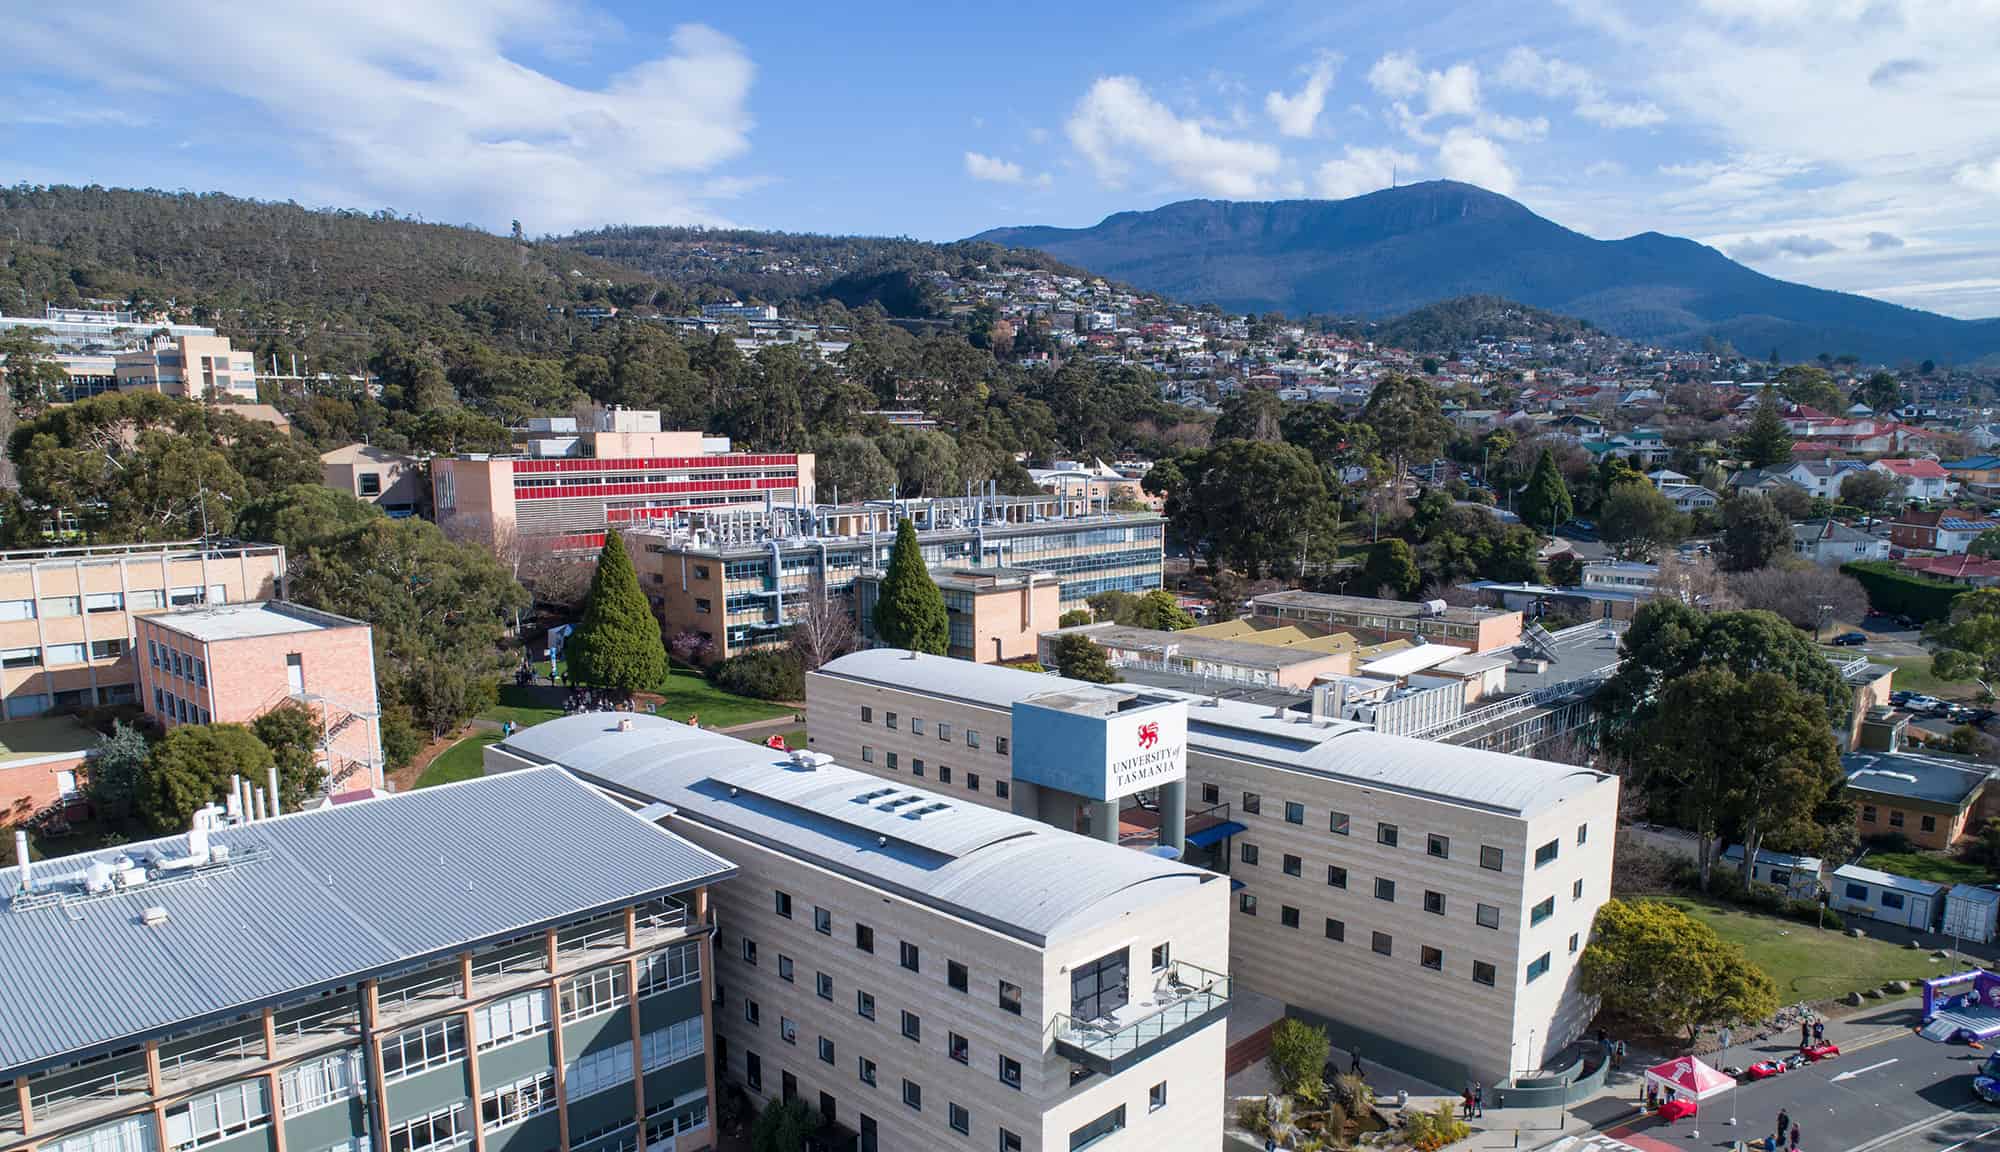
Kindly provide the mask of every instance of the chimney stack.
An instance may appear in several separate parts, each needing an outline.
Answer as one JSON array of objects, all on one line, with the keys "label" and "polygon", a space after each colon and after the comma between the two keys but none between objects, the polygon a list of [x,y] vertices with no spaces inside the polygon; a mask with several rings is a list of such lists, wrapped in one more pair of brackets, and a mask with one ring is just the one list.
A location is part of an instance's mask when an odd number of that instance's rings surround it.
[{"label": "chimney stack", "polygon": [[270,807],[270,815],[275,816],[280,815],[280,800],[279,777],[278,769],[274,763],[268,770],[268,792]]},{"label": "chimney stack", "polygon": [[31,863],[29,853],[29,838],[26,830],[16,830],[15,835],[15,850],[16,860],[19,868],[18,891],[25,893],[32,891]]},{"label": "chimney stack", "polygon": [[258,785],[254,790],[254,819],[263,820],[266,816],[266,799],[263,787]]}]

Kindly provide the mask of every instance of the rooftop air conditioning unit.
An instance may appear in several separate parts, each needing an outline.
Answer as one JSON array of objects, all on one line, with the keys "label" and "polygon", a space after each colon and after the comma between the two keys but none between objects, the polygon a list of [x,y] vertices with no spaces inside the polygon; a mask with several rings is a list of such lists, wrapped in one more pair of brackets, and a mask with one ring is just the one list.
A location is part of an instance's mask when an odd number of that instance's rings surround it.
[{"label": "rooftop air conditioning unit", "polygon": [[141,921],[144,926],[155,927],[165,924],[168,920],[168,913],[164,906],[155,905],[146,907],[141,914]]}]

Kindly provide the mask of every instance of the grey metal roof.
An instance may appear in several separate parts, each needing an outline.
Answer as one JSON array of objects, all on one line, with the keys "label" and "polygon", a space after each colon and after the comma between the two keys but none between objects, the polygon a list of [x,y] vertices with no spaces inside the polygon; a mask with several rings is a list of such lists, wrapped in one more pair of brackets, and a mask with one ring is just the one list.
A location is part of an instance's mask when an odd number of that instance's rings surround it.
[{"label": "grey metal roof", "polygon": [[257,601],[203,607],[147,617],[154,624],[205,642],[209,642],[300,633],[347,627],[367,627],[363,622],[286,602]]},{"label": "grey metal roof", "polygon": [[1859,791],[1951,806],[1962,806],[1991,777],[1991,766],[1972,761],[1948,757],[1912,753],[1861,752],[1842,755],[1841,762],[1849,788]]},{"label": "grey metal roof", "polygon": [[1333,659],[1337,653],[1305,647],[1292,647],[1106,623],[1051,630],[1055,634],[1077,632],[1108,648],[1129,651],[1163,652],[1171,648],[1179,658],[1235,667],[1275,670]]},{"label": "grey metal roof", "polygon": [[1015,702],[1044,692],[1076,686],[1085,683],[1056,676],[928,654],[917,654],[898,649],[878,648],[854,652],[824,664],[812,674],[881,685],[981,705],[1004,711]]},{"label": "grey metal roof", "polygon": [[[1293,589],[1251,597],[1251,603],[1257,607],[1270,606],[1352,614],[1356,613],[1399,618],[1425,618],[1426,611],[1424,603],[1387,600],[1315,592]],[[1434,618],[1463,623],[1473,623],[1510,614],[1508,610],[1473,606],[1447,606],[1441,616]]]},{"label": "grey metal roof", "polygon": [[1871,869],[1858,864],[1848,864],[1837,869],[1832,873],[1836,879],[1864,883],[1887,889],[1910,892],[1925,895],[1934,895],[1948,890],[1946,885]]},{"label": "grey metal roof", "polygon": [[[734,874],[734,865],[624,811],[618,804],[559,770],[547,768],[307,811],[215,831],[210,843],[229,848],[233,862],[187,878],[42,907],[0,908],[0,1078],[91,1050],[249,1009],[490,940],[704,884]],[[186,854],[185,835],[34,864],[36,889],[118,855]],[[167,910],[165,923],[144,927],[140,913],[153,905]],[[0,870],[0,892],[16,890],[18,867]]]},{"label": "grey metal roof", "polygon": [[674,806],[674,820],[686,820],[744,838],[1039,946],[1072,930],[1097,926],[1096,906],[1142,886],[1163,898],[1216,878],[1203,870],[1069,833],[1030,819],[827,763],[807,768],[766,747],[648,715],[585,714],[561,718],[518,731],[498,747],[534,761],[553,762],[636,801],[661,801]]}]

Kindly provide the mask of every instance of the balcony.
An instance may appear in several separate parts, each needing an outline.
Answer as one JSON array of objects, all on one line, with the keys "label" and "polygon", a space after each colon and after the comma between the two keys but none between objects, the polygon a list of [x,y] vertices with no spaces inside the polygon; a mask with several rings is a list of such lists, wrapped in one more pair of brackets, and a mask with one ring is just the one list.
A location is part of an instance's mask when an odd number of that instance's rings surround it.
[{"label": "balcony", "polygon": [[1066,1058],[1101,1074],[1117,1074],[1158,1050],[1220,1017],[1227,1011],[1230,998],[1230,977],[1190,964],[1177,961],[1157,977],[1149,998],[1133,1001],[1106,1017],[1085,1021],[1060,1013],[1054,1020],[1054,1038],[1057,1051]]}]

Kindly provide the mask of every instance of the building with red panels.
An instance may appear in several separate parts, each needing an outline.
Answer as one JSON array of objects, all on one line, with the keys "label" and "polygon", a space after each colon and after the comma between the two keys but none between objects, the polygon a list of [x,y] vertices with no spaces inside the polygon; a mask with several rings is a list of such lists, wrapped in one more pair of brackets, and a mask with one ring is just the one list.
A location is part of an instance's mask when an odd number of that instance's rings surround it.
[{"label": "building with red panels", "polygon": [[693,431],[661,431],[659,412],[612,409],[599,414],[595,430],[578,432],[575,419],[538,419],[533,424],[521,455],[471,454],[432,460],[433,505],[438,523],[455,534],[502,546],[518,541],[553,542],[560,548],[598,548],[605,526],[621,527],[670,518],[676,513],[729,505],[809,506],[813,500],[814,455],[807,453],[745,453],[733,451],[730,441]]},{"label": "building with red panels", "polygon": [[138,651],[143,701],[147,714],[168,729],[180,724],[220,722],[245,723],[290,700],[314,711],[322,723],[321,759],[330,792],[384,786],[371,627],[365,623],[287,602],[259,602],[215,606],[139,619]]}]

